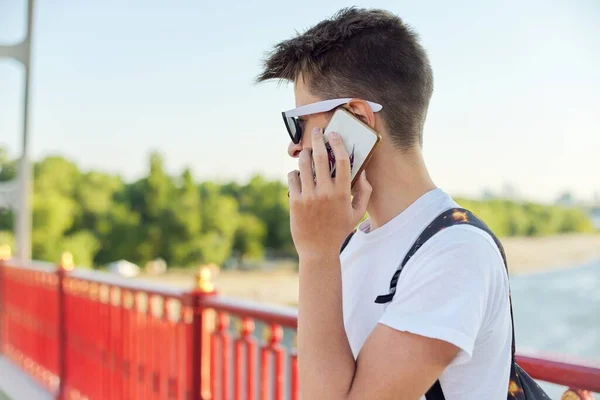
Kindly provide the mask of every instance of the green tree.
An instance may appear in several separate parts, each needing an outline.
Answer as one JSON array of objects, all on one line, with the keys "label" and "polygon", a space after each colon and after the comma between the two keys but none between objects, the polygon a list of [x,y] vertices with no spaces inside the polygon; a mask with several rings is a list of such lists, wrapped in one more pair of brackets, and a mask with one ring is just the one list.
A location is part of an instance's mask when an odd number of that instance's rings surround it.
[{"label": "green tree", "polygon": [[95,257],[95,264],[100,265],[105,265],[111,262],[123,259],[129,260],[135,263],[139,263],[137,248],[142,242],[144,238],[140,214],[130,209],[128,204],[117,197],[107,212],[104,218],[100,219],[97,224],[98,230],[96,233],[100,240],[101,246]]},{"label": "green tree", "polygon": [[168,233],[168,228],[170,215],[169,211],[174,190],[174,184],[171,178],[166,173],[162,156],[155,152],[150,155],[150,167],[149,176],[134,184],[132,193],[134,210],[140,213],[142,220],[143,228],[140,233],[142,239],[137,246],[135,260],[140,263],[144,263],[158,257],[162,257],[170,262],[167,256],[168,250],[165,245]]},{"label": "green tree", "polygon": [[201,261],[202,255],[202,250],[200,238],[201,234],[201,207],[200,194],[194,182],[192,174],[190,170],[186,169],[180,178],[180,182],[178,186],[175,190],[175,195],[168,211],[168,217],[166,221],[169,225],[168,230],[170,233],[166,239],[168,249],[167,254],[172,264],[180,266],[194,265]]},{"label": "green tree", "polygon": [[[110,215],[114,213],[113,209],[118,206],[115,201],[115,197],[124,190],[124,184],[119,177],[95,171],[90,171],[80,175],[80,179],[74,191],[74,198],[79,207],[76,214],[74,223],[68,233],[69,237],[86,237],[86,239],[79,239],[66,242],[71,246],[81,246],[82,249],[71,248],[70,252],[78,252],[80,256],[87,260],[91,257],[92,261],[89,265],[103,264],[115,260],[110,253],[114,252],[113,239],[114,229]],[[82,260],[73,255],[78,264],[82,263]],[[82,232],[86,232],[86,236],[77,236]],[[89,239],[90,235],[94,238],[94,243]],[[84,250],[93,252],[83,254]]]},{"label": "green tree", "polygon": [[56,261],[63,250],[76,251],[78,249],[63,249],[61,243],[63,237],[72,225],[74,220],[77,206],[73,199],[63,196],[57,193],[47,193],[43,195],[37,195],[33,197],[32,234],[32,256],[36,259]]},{"label": "green tree", "polygon": [[17,159],[12,159],[9,154],[7,149],[0,147],[0,182],[10,181],[16,178],[17,172]]},{"label": "green tree", "polygon": [[[70,251],[77,266],[91,268],[94,264],[94,256],[100,247],[100,242],[92,232],[86,231],[80,231],[63,237],[60,242],[59,249]],[[55,259],[58,260],[59,254],[55,254]]]},{"label": "green tree", "polygon": [[[75,218],[79,211],[79,205],[74,198],[75,188],[80,182],[80,172],[75,164],[59,156],[49,156],[38,163],[34,164],[33,173],[34,180],[33,184],[32,221],[32,256],[37,259],[56,261],[63,250],[62,243],[63,237],[67,235],[75,222]],[[80,249],[66,249],[72,252],[80,252]]]},{"label": "green tree", "polygon": [[[17,160],[10,158],[8,151],[4,148],[0,147],[0,183],[14,180],[16,177],[16,172]],[[0,208],[0,231],[12,231],[14,222],[14,213],[10,210]]]},{"label": "green tree", "polygon": [[288,255],[295,254],[289,228],[289,206],[287,192],[287,186],[278,181],[265,181],[261,176],[255,176],[240,191],[239,199],[241,211],[247,213],[253,214],[265,223],[266,228],[265,245],[268,249],[278,250],[283,255]]},{"label": "green tree", "polygon": [[563,215],[563,218],[560,225],[559,232],[563,233],[574,232],[593,232],[594,228],[590,217],[583,211],[575,208],[571,208],[566,210]]},{"label": "green tree", "polygon": [[44,195],[48,193],[54,193],[62,196],[74,198],[75,188],[80,182],[80,178],[81,174],[77,166],[72,162],[58,156],[45,157],[41,162],[34,164],[33,172],[34,178],[34,194]]},{"label": "green tree", "polygon": [[223,263],[230,258],[233,246],[234,236],[240,222],[240,218],[237,200],[233,197],[222,194],[218,185],[212,182],[205,182],[200,185],[199,189],[202,204],[201,211],[202,228],[199,240],[199,246],[202,256],[201,258],[203,262],[213,262],[219,264]]},{"label": "green tree", "polygon": [[264,242],[266,231],[265,223],[252,214],[241,214],[238,228],[235,234],[233,247],[235,252],[237,252],[242,261],[255,261],[263,258],[265,249]]},{"label": "green tree", "polygon": [[4,245],[8,245],[11,249],[14,249],[15,242],[14,241],[14,236],[12,232],[6,231],[0,231],[0,246]]}]

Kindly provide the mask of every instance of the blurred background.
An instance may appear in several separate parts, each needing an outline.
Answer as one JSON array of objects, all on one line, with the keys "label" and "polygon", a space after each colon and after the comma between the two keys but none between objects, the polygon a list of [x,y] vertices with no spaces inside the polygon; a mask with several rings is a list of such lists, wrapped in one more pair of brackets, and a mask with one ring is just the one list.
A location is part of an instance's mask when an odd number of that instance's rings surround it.
[{"label": "blurred background", "polygon": [[[56,261],[63,250],[70,250],[78,266],[178,286],[190,286],[198,265],[215,265],[217,286],[222,294],[269,303],[292,305],[297,304],[297,264],[289,231],[286,174],[297,166],[285,151],[289,140],[279,113],[294,106],[292,85],[253,84],[264,56],[277,42],[290,37],[351,4],[341,1],[257,2],[225,1],[214,2],[145,0],[88,2],[38,0],[34,14],[29,101],[29,157],[32,163],[32,212],[31,255],[34,260]],[[504,241],[510,264],[518,348],[572,355],[588,360],[600,360],[600,128],[600,2],[593,0],[475,2],[406,2],[390,1],[360,2],[359,6],[385,8],[399,15],[418,32],[434,67],[435,89],[425,129],[424,155],[436,183],[485,220]],[[17,176],[22,144],[24,67],[10,58],[0,58],[0,179],[7,194]],[[22,42],[27,30],[26,0],[0,0],[0,46]],[[0,243],[15,247],[15,213],[6,205],[0,212]]]}]

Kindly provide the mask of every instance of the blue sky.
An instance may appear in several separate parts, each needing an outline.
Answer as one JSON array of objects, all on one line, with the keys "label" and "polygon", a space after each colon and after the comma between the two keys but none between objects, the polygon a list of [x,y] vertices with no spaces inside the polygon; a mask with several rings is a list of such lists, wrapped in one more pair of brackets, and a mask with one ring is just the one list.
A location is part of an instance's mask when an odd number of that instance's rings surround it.
[{"label": "blue sky", "polygon": [[[292,86],[251,83],[260,70],[260,58],[274,43],[308,27],[351,3],[336,0],[288,2],[262,1],[160,1],[148,0],[80,2],[72,0],[37,1],[31,112],[32,155],[37,158],[50,154],[60,154],[76,160],[82,168],[95,168],[118,173],[131,180],[146,172],[148,153],[155,148],[164,153],[169,171],[176,173],[190,165],[198,179],[246,179],[255,172],[282,179],[297,164],[286,155],[288,140],[278,112],[293,107]],[[437,185],[454,194],[477,195],[485,188],[499,189],[504,183],[512,183],[527,197],[546,201],[565,188],[588,200],[600,187],[600,27],[600,4],[597,0],[559,1],[448,2],[391,0],[358,3],[354,5],[391,9],[416,29],[428,51],[435,73],[435,88],[425,132],[425,157]],[[0,146],[8,146],[15,156],[19,150],[21,68],[4,59],[0,63]],[[21,0],[0,0],[0,43],[17,41],[23,31]]]}]

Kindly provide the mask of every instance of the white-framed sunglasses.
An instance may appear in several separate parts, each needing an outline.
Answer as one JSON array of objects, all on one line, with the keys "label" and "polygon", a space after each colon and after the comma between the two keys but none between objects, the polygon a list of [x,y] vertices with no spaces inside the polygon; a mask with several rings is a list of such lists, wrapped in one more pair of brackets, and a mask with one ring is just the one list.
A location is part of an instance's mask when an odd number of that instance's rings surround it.
[{"label": "white-framed sunglasses", "polygon": [[[286,111],[282,112],[283,119],[290,137],[293,143],[298,144],[302,140],[303,129],[302,122],[298,117],[330,111],[351,101],[354,98],[340,98],[336,99],[330,99],[309,104]],[[382,110],[383,106],[377,103],[369,101],[365,101],[369,105],[373,112],[378,112]]]}]

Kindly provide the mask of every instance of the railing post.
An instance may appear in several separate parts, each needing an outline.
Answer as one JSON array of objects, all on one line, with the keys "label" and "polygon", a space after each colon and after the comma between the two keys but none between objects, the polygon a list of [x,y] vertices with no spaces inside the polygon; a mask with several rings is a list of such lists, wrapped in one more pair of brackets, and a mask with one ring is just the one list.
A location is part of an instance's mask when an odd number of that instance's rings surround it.
[{"label": "railing post", "polygon": [[4,292],[5,292],[4,285],[4,275],[5,273],[4,266],[11,257],[11,248],[7,245],[0,245],[0,354],[2,354],[4,350],[4,341],[5,331],[4,320],[6,311],[5,307]]},{"label": "railing post", "polygon": [[62,400],[66,399],[67,371],[67,343],[66,310],[64,286],[64,279],[68,272],[74,269],[73,256],[68,252],[63,252],[59,263],[56,270],[57,280],[58,310],[58,369],[59,385],[56,397],[58,400]]},{"label": "railing post", "polygon": [[214,312],[205,308],[205,299],[213,296],[217,293],[212,282],[212,271],[208,268],[201,268],[196,276],[195,286],[184,299],[185,304],[190,314],[190,333],[188,336],[189,355],[187,368],[188,370],[189,387],[190,391],[187,396],[188,400],[212,400],[212,395],[210,385],[210,379],[211,375],[210,366],[210,337],[214,322]]}]

